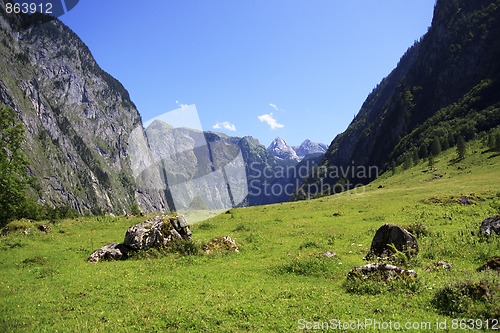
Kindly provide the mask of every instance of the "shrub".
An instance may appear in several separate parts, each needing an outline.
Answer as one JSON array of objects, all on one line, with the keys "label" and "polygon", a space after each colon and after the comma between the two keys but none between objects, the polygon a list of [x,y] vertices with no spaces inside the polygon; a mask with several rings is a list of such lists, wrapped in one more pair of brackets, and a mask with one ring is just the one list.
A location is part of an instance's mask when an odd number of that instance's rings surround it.
[{"label": "shrub", "polygon": [[460,281],[444,287],[436,293],[432,301],[433,305],[437,308],[440,313],[453,317],[484,318],[498,318],[500,315],[500,298],[498,295],[500,288],[498,281],[491,282],[483,280],[481,281]]},{"label": "shrub", "polygon": [[351,275],[347,277],[342,286],[350,293],[361,294],[369,294],[373,295],[388,292],[409,292],[414,293],[419,291],[421,287],[420,279],[414,276],[405,274],[399,275],[392,279],[388,279],[384,272],[378,270],[369,275]]},{"label": "shrub", "polygon": [[314,241],[309,241],[305,243],[301,245],[300,245],[299,249],[302,250],[302,249],[315,248],[320,248],[319,244],[318,246]]},{"label": "shrub", "polygon": [[309,276],[324,277],[332,274],[339,266],[338,260],[324,256],[321,255],[311,256],[302,257],[298,256],[293,258],[287,263],[277,268],[279,273],[290,273],[298,275]]},{"label": "shrub", "polygon": [[200,254],[200,246],[193,241],[194,240],[174,239],[169,244],[167,248],[167,251],[171,253],[175,253],[183,255],[196,255]]},{"label": "shrub", "polygon": [[423,223],[419,222],[415,222],[411,224],[404,227],[407,231],[414,235],[415,237],[420,238],[425,236],[429,236],[431,233],[430,231]]}]

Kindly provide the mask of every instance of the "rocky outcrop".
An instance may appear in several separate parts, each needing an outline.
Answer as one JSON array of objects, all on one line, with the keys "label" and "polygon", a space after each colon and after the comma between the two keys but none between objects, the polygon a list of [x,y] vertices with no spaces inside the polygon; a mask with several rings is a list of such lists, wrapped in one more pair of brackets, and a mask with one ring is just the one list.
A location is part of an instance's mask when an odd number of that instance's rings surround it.
[{"label": "rocky outcrop", "polygon": [[490,217],[485,219],[481,224],[480,229],[480,233],[486,236],[490,236],[494,234],[499,235],[500,235],[500,215],[495,215],[497,216]]},{"label": "rocky outcrop", "polygon": [[119,244],[115,242],[112,242],[93,252],[88,259],[88,262],[94,262],[94,263],[102,261],[112,261],[123,260],[127,259],[127,255],[130,250],[128,247],[123,244]]},{"label": "rocky outcrop", "polygon": [[163,248],[168,246],[175,239],[191,240],[192,235],[189,226],[184,216],[178,215],[164,215],[162,216],[156,216],[144,222],[135,225],[129,228],[126,232],[124,240],[122,244],[114,243],[110,243],[92,253],[88,259],[88,262],[110,261],[127,259],[130,252],[133,251],[147,250],[151,248]]},{"label": "rocky outcrop", "polygon": [[391,246],[393,246],[396,250],[410,254],[416,254],[418,251],[418,244],[416,238],[404,228],[394,225],[388,224],[384,224],[376,232],[371,244],[369,254],[365,257],[369,258],[374,256],[379,257],[387,257],[392,255],[394,251]]},{"label": "rocky outcrop", "polygon": [[156,217],[131,227],[127,230],[124,241],[124,245],[134,250],[146,250],[155,247],[166,247],[174,239],[191,239],[192,235],[186,220],[183,216],[156,216]]}]

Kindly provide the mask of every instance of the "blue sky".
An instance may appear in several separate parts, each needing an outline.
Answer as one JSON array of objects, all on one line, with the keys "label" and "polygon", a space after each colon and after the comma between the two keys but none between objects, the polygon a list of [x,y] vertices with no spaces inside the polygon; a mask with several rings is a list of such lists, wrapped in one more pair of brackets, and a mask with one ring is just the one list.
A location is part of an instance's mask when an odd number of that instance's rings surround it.
[{"label": "blue sky", "polygon": [[76,7],[60,19],[78,34],[89,47],[100,66],[120,81],[129,92],[144,121],[174,109],[181,105],[195,104],[204,130],[215,130],[234,136],[252,135],[266,146],[278,135],[291,144],[298,145],[306,138],[328,144],[338,134],[345,130],[374,86],[394,68],[405,51],[426,32],[431,23],[435,0],[360,0],[354,1],[318,0],[154,0],[141,2],[124,0],[81,0]]}]

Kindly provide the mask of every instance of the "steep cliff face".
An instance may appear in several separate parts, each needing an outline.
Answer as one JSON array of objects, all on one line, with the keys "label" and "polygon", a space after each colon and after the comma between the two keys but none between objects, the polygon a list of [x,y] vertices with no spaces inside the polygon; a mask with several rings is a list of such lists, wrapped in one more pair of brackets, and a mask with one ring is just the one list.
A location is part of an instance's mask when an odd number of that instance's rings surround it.
[{"label": "steep cliff face", "polygon": [[[476,134],[496,126],[500,123],[500,68],[498,60],[500,56],[500,1],[494,0],[467,1],[463,0],[438,0],[435,7],[433,22],[427,33],[406,52],[397,66],[369,95],[358,114],[345,132],[337,136],[331,144],[321,164],[322,168],[308,179],[301,188],[302,193],[317,194],[331,188],[340,181],[349,180],[351,184],[366,184],[376,176],[378,172],[362,172],[371,167],[383,171],[392,160],[400,164],[406,155],[414,158],[423,158],[418,152],[429,150],[432,141],[437,137],[443,146],[454,146],[459,136],[470,139]],[[344,171],[345,176],[339,176],[338,170]]]},{"label": "steep cliff face", "polygon": [[0,0],[0,101],[15,110],[26,127],[26,142],[24,149],[30,161],[30,173],[37,177],[38,186],[32,188],[40,202],[55,205],[66,205],[76,209],[81,213],[107,211],[118,213],[129,211],[137,201],[145,211],[168,209],[163,191],[138,188],[129,159],[129,140],[132,132],[147,144],[138,112],[122,85],[99,67],[86,46],[72,31],[59,21],[40,16],[22,16],[5,13],[5,1]]}]

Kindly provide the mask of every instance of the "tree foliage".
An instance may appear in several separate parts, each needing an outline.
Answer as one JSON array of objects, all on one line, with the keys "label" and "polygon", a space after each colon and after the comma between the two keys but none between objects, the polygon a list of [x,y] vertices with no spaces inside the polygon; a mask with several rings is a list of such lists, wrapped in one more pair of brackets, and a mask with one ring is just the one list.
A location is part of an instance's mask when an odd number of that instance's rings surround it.
[{"label": "tree foliage", "polygon": [[26,172],[27,160],[21,149],[24,138],[24,126],[18,119],[15,111],[1,104],[0,109],[0,226],[13,218],[19,217],[23,210],[26,202],[25,195],[25,190],[28,177]]},{"label": "tree foliage", "polygon": [[458,139],[457,144],[457,157],[460,161],[461,160],[465,157],[466,153],[466,143],[463,137],[460,136]]}]

